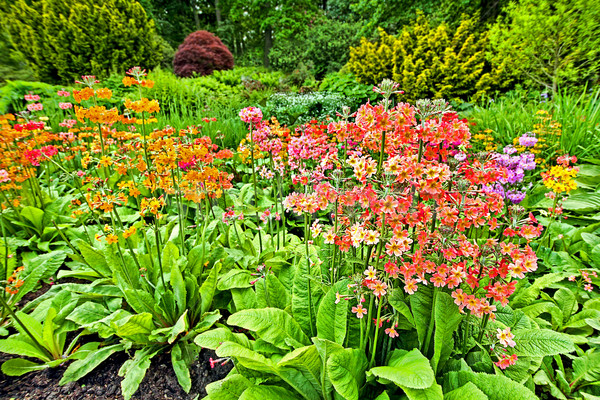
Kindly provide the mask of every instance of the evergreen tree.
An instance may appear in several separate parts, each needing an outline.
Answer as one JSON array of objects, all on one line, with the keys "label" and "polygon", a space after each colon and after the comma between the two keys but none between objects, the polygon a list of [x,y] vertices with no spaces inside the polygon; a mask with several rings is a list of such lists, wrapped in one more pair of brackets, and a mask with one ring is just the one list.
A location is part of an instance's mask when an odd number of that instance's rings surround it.
[{"label": "evergreen tree", "polygon": [[152,68],[160,62],[160,49],[153,22],[149,20],[142,6],[137,1],[119,0],[18,0],[8,8],[7,22],[13,44],[24,56],[39,79],[48,82],[69,82],[83,74],[107,76],[112,72],[122,73],[132,66],[139,65],[145,68]]}]

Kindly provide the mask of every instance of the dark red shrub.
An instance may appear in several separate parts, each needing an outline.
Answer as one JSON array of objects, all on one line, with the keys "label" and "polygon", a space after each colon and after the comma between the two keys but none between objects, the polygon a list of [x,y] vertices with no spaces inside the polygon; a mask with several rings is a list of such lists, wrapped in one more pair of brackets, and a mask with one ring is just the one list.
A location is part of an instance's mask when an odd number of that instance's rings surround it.
[{"label": "dark red shrub", "polygon": [[187,77],[191,76],[195,73],[202,76],[212,74],[214,70],[223,70],[232,69],[234,64],[233,56],[229,50],[218,37],[207,31],[196,31],[187,36],[183,43],[179,47],[175,55],[173,62],[174,70],[175,74],[181,77]]}]

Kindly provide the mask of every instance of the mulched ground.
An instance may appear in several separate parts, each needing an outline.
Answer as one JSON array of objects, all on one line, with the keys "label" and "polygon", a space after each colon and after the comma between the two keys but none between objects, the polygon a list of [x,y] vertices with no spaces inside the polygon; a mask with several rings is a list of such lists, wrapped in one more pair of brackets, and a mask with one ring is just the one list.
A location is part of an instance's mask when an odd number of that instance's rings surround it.
[{"label": "mulched ground", "polygon": [[[122,378],[117,375],[119,369],[128,357],[123,351],[112,356],[88,375],[79,381],[60,386],[58,384],[66,367],[61,367],[34,372],[18,377],[10,377],[0,373],[0,400],[122,400],[120,385]],[[139,400],[163,400],[168,399],[185,400],[200,399],[206,395],[205,388],[208,383],[224,378],[232,367],[231,363],[211,369],[209,363],[209,357],[217,358],[211,350],[203,349],[198,360],[191,367],[192,388],[189,394],[185,393],[178,384],[170,362],[170,353],[155,357],[140,387],[132,399]],[[13,356],[0,353],[0,364]]]}]

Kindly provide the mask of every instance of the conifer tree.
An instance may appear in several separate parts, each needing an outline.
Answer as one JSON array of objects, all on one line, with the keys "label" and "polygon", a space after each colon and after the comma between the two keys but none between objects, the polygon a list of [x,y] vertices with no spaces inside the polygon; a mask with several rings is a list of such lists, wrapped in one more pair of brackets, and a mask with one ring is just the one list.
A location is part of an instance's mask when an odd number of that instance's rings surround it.
[{"label": "conifer tree", "polygon": [[79,76],[85,74],[107,77],[111,72],[122,73],[132,66],[140,65],[145,68],[152,68],[160,62],[160,53],[158,41],[153,22],[149,19],[139,2],[127,0],[17,0],[9,8],[7,17],[9,30],[13,44],[25,56],[39,80],[50,82],[71,82]]}]

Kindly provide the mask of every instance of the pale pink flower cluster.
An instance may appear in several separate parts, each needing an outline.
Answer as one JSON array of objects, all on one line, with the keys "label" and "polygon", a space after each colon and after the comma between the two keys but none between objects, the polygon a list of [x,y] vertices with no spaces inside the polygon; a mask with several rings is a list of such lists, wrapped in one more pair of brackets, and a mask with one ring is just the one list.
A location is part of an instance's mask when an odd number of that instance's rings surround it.
[{"label": "pale pink flower cluster", "polygon": [[62,110],[71,109],[73,106],[73,104],[69,102],[59,102],[59,108],[64,109]]},{"label": "pale pink flower cluster", "polygon": [[243,122],[248,123],[257,124],[261,122],[263,117],[262,111],[258,108],[254,107],[247,107],[243,109],[242,109],[239,114],[240,117]]},{"label": "pale pink flower cluster", "polygon": [[31,112],[35,111],[39,111],[43,110],[43,106],[42,103],[31,103],[27,105],[27,109]]}]

